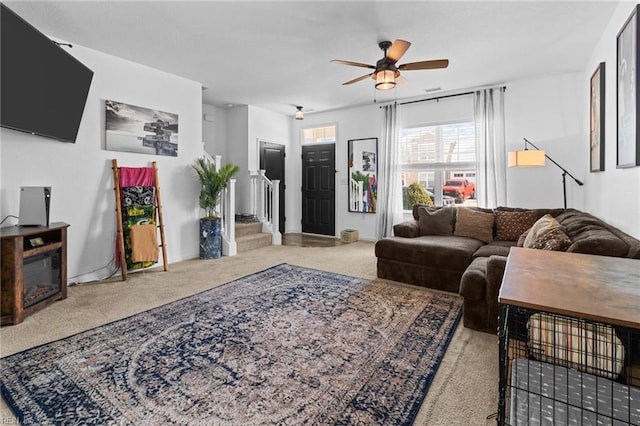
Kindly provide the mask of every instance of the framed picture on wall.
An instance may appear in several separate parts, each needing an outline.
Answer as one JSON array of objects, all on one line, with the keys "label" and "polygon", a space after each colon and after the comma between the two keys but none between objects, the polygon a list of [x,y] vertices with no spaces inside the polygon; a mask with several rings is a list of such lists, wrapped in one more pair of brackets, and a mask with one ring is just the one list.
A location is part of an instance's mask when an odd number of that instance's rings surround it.
[{"label": "framed picture on wall", "polygon": [[369,213],[375,213],[377,204],[377,138],[365,138],[348,140],[348,171],[349,175],[348,206],[348,212]]},{"label": "framed picture on wall", "polygon": [[148,108],[128,104],[111,100],[105,100],[105,121],[106,131],[105,144],[107,150],[177,157],[178,153],[178,114],[170,113]]},{"label": "framed picture on wall", "polygon": [[638,18],[640,5],[636,5],[632,13],[617,36],[617,80],[617,168],[628,168],[640,165],[640,139],[639,123],[637,119],[638,103],[640,99],[638,95],[638,46]]},{"label": "framed picture on wall", "polygon": [[605,105],[605,63],[601,62],[591,77],[590,82],[590,172],[596,172],[604,171],[605,167]]}]

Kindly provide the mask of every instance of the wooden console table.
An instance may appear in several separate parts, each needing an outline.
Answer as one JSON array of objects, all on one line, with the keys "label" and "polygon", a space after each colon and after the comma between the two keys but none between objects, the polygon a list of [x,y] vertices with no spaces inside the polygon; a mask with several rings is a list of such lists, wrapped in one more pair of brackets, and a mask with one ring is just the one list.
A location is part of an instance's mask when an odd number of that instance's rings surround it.
[{"label": "wooden console table", "polygon": [[499,331],[500,385],[498,423],[505,424],[506,397],[504,384],[509,380],[508,373],[509,354],[507,331],[510,323],[509,312],[515,312],[519,309],[531,312],[540,311],[636,330],[640,330],[640,260],[633,259],[520,248],[512,248],[509,255],[498,299],[500,306]]},{"label": "wooden console table", "polygon": [[640,326],[640,260],[633,259],[520,248],[512,248],[508,258],[499,297],[499,303],[529,308],[606,323],[636,328]]},{"label": "wooden console table", "polygon": [[68,223],[58,222],[49,226],[27,227],[16,226],[0,228],[1,254],[1,264],[0,325],[17,324],[23,321],[24,317],[47,306],[55,301],[65,299],[67,295],[67,233]]}]

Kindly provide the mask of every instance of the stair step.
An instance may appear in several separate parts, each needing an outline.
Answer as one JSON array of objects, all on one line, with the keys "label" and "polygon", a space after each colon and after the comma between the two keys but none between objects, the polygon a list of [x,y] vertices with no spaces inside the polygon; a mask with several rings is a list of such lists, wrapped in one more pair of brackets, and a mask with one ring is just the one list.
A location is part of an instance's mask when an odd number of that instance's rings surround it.
[{"label": "stair step", "polygon": [[236,221],[235,227],[235,231],[236,239],[244,236],[263,232],[262,231],[262,222],[242,223],[237,223]]},{"label": "stair step", "polygon": [[240,237],[236,237],[237,249],[238,252],[244,252],[255,249],[268,246],[272,244],[272,238],[271,234],[265,233],[252,233],[254,234],[245,235]]}]

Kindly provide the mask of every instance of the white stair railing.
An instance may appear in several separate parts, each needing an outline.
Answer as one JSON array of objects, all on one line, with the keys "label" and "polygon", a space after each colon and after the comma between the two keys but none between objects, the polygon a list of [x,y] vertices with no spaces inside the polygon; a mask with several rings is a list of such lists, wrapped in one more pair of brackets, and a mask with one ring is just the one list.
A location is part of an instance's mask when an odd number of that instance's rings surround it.
[{"label": "white stair railing", "polygon": [[[219,213],[221,218],[221,229],[222,255],[227,256],[233,256],[237,255],[237,244],[235,238],[235,191],[236,179],[231,179],[224,189],[221,195],[216,209]],[[214,159],[210,154],[203,150],[204,157],[209,161],[214,163],[218,171],[221,166],[221,155],[216,155]]]},{"label": "white stair railing", "polygon": [[363,207],[364,196],[363,191],[363,182],[354,180],[355,179],[350,179],[350,188],[349,186],[350,196],[349,198],[350,202],[350,211],[355,211],[359,212],[362,211]]},{"label": "white stair railing", "polygon": [[222,240],[222,254],[226,256],[233,256],[237,255],[237,245],[235,237],[235,191],[236,179],[230,179],[221,196],[221,207],[220,211],[222,212],[221,234]]},{"label": "white stair railing", "polygon": [[250,171],[250,204],[251,214],[255,215],[262,224],[262,231],[272,235],[272,245],[282,245],[282,236],[279,230],[279,191],[280,181],[276,180],[270,181],[265,174],[265,169],[258,172]]}]

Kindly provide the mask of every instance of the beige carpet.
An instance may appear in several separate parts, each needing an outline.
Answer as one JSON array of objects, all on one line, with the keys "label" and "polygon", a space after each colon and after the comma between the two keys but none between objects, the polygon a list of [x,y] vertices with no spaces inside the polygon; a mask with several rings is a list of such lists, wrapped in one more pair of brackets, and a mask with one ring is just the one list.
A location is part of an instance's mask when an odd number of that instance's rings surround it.
[{"label": "beige carpet", "polygon": [[[5,356],[41,344],[68,336],[184,297],[283,262],[376,280],[376,261],[373,242],[358,242],[331,247],[272,246],[214,260],[192,260],[171,264],[169,272],[163,272],[162,268],[131,274],[126,282],[119,281],[119,275],[110,281],[69,287],[68,298],[26,318],[24,322],[16,326],[6,326],[0,329],[0,355]],[[442,362],[416,420],[414,425],[484,425],[495,424],[495,420],[486,420],[487,416],[497,411],[498,369],[498,349],[496,337],[466,329],[460,324]],[[7,419],[13,415],[3,400],[0,406],[0,418]]]}]

